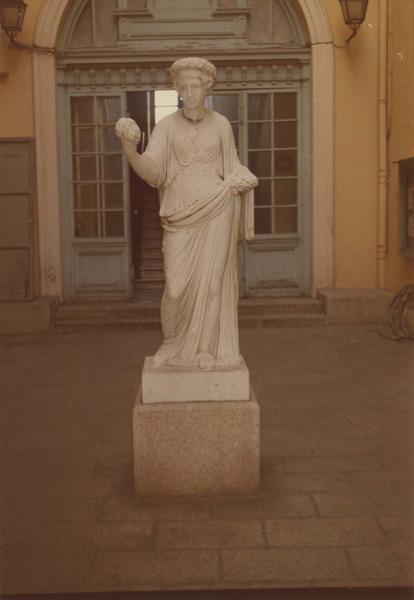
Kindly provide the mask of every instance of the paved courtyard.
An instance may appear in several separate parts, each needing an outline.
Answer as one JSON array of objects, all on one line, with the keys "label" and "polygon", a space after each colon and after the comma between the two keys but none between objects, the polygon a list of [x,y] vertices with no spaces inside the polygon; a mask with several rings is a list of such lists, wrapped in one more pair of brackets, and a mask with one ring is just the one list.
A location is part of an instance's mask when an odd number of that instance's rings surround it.
[{"label": "paved courtyard", "polygon": [[414,412],[414,343],[385,340],[375,328],[347,326],[241,330],[241,345],[262,410],[262,489],[257,495],[246,497],[188,497],[136,499],[133,495],[131,413],[145,355],[152,354],[161,340],[158,332],[75,333],[8,337],[2,338],[1,417],[1,593],[13,593],[262,588],[409,586],[413,584]]}]

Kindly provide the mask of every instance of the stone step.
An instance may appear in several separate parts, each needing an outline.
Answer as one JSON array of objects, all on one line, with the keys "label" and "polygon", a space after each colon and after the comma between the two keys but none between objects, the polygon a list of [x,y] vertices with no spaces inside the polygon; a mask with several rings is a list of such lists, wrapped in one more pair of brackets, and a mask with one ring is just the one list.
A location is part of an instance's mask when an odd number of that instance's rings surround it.
[{"label": "stone step", "polygon": [[[117,303],[105,303],[61,305],[57,307],[54,314],[53,325],[58,331],[74,331],[95,329],[99,330],[134,329],[160,329],[160,314],[159,301],[141,301],[139,302]],[[320,312],[264,312],[260,311],[244,313],[242,301],[239,307],[239,326],[243,328],[265,328],[297,326],[317,326],[326,324],[328,318]]]},{"label": "stone step", "polygon": [[161,323],[159,317],[146,317],[141,319],[117,319],[103,320],[85,319],[60,320],[53,321],[53,327],[55,331],[64,333],[65,332],[100,331],[122,331],[139,330],[152,331],[161,329]]},{"label": "stone step", "polygon": [[162,254],[158,255],[146,255],[141,255],[139,260],[138,265],[139,270],[143,270],[147,269],[154,270],[159,270],[163,272],[163,265]]},{"label": "stone step", "polygon": [[155,231],[163,233],[162,232],[162,228],[159,220],[146,218],[145,217],[143,227],[143,231]]},{"label": "stone step", "polygon": [[[159,302],[147,303],[149,302],[126,301],[128,302],[93,302],[62,304],[58,305],[55,311],[56,318],[94,318],[98,319],[109,316],[113,318],[126,316],[138,318],[148,315],[148,310],[154,315],[159,315]],[[239,317],[252,318],[263,318],[263,316],[294,315],[316,316],[323,315],[321,302],[311,298],[258,299],[244,298],[239,301]],[[153,285],[159,283],[161,287],[164,283],[164,277],[156,278],[137,279],[135,283],[136,289],[147,282]]]},{"label": "stone step", "polygon": [[164,269],[155,267],[153,268],[149,267],[142,268],[142,267],[138,269],[138,276],[136,279],[138,283],[142,281],[151,280],[165,281],[164,273]]},{"label": "stone step", "polygon": [[[71,332],[89,330],[101,331],[110,330],[161,330],[161,325],[160,318],[155,316],[149,316],[141,318],[107,318],[97,319],[93,318],[61,319],[61,318],[53,320],[53,326],[56,331],[66,331]],[[319,326],[327,324],[327,317],[324,315],[310,315],[300,314],[278,315],[243,316],[239,318],[239,328],[271,328],[290,327]]]},{"label": "stone step", "polygon": [[156,303],[159,308],[161,301],[164,289],[164,284],[160,285],[156,283],[150,284],[148,283],[144,286],[136,285],[133,294],[132,299],[139,303],[143,302],[147,302]]},{"label": "stone step", "polygon": [[142,245],[144,245],[148,242],[157,242],[161,247],[162,233],[162,229],[154,229],[152,230],[147,228],[147,229],[143,231],[141,238],[142,242]]},{"label": "stone step", "polygon": [[239,315],[239,326],[243,328],[270,328],[302,326],[318,326],[327,324],[327,319],[326,315],[317,313],[297,313],[275,314],[265,314],[251,315]]},{"label": "stone step", "polygon": [[147,210],[149,211],[144,211],[142,217],[142,222],[144,223],[144,227],[147,223],[150,224],[155,224],[161,228],[161,219],[157,212]]},{"label": "stone step", "polygon": [[157,242],[146,241],[141,247],[141,256],[152,257],[162,257],[161,242],[155,241]]},{"label": "stone step", "polygon": [[243,298],[239,300],[239,314],[275,313],[322,313],[322,305],[320,301],[314,298],[300,297],[285,297],[281,298],[267,297],[262,297],[258,298]]},{"label": "stone step", "polygon": [[161,225],[161,218],[158,213],[158,210],[151,209],[149,208],[145,208],[142,212],[143,221],[146,223],[146,222],[153,221]]},{"label": "stone step", "polygon": [[152,303],[150,302],[140,302],[137,310],[137,302],[103,303],[93,303],[71,304],[60,305],[55,309],[54,316],[55,321],[87,320],[96,321],[105,321],[121,319],[132,319],[152,317],[159,318],[160,309],[159,302]]},{"label": "stone step", "polygon": [[[239,302],[239,315],[275,314],[288,313],[288,314],[317,313],[322,314],[321,304],[316,300],[309,298],[291,299],[293,298],[277,299],[264,299],[242,298]],[[113,301],[109,302],[92,302],[60,304],[56,310],[56,314],[89,314],[106,315],[104,314],[122,315],[126,309],[129,314],[139,315],[149,307],[148,304],[134,301],[118,302]],[[150,306],[150,308],[160,308],[157,304]],[[142,281],[136,281],[137,284]]]},{"label": "stone step", "polygon": [[164,273],[163,270],[160,276],[148,277],[139,277],[135,279],[136,286],[137,285],[143,285],[147,283],[157,283],[161,285],[164,285],[165,281]]}]

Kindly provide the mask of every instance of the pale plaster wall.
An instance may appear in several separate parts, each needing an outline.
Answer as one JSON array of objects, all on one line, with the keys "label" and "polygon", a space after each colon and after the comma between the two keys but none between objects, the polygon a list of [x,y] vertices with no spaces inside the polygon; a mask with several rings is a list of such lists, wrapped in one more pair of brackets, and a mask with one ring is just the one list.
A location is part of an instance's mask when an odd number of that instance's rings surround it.
[{"label": "pale plaster wall", "polygon": [[398,186],[398,165],[394,162],[408,158],[414,157],[414,3],[403,0],[392,0],[390,14],[389,63],[391,75],[389,84],[389,130],[390,134],[389,153],[390,184],[389,189],[389,214],[388,231],[389,251],[386,270],[386,277],[387,287],[396,291],[408,283],[414,283],[414,259],[400,255],[398,211],[399,207]]},{"label": "pale plaster wall", "polygon": [[[370,0],[367,18],[356,37],[344,48],[335,48],[335,286],[340,287],[377,287],[377,183],[378,179],[377,156],[377,70],[378,12],[380,0]],[[392,81],[392,120],[390,161],[414,155],[413,48],[413,5],[403,0],[392,0],[393,10],[394,45],[396,49],[393,55],[392,66],[394,70]],[[30,51],[8,49],[3,46],[0,50],[0,64],[7,63],[8,75],[0,77],[0,137],[29,137],[34,135],[32,63]],[[398,218],[395,165],[392,169],[389,206],[389,255],[387,259],[387,287],[396,289],[414,279],[412,260],[400,256],[398,250]],[[323,0],[331,24],[334,40],[340,45],[349,34],[349,30],[343,23],[339,3],[328,0]],[[18,39],[26,44],[32,42],[35,23],[43,0],[27,0],[28,6],[23,33]],[[400,60],[397,56],[397,48],[402,50],[406,59]]]}]

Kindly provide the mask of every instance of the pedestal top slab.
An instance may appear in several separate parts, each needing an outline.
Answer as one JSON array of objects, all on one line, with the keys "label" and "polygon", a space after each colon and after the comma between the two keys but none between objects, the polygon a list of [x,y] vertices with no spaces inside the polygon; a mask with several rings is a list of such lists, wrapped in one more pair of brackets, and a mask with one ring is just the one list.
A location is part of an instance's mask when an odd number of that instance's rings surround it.
[{"label": "pedestal top slab", "polygon": [[193,367],[187,367],[155,366],[152,357],[146,357],[142,374],[142,403],[149,403],[189,402],[200,401],[234,401],[249,400],[250,392],[249,372],[246,364],[242,358],[241,364],[231,367],[217,367],[211,370],[203,370]]}]

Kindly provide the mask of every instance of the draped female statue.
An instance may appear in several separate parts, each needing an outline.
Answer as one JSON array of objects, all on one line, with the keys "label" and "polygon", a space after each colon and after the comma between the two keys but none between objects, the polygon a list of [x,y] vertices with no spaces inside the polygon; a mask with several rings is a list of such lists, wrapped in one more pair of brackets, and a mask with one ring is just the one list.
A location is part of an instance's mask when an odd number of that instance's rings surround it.
[{"label": "draped female statue", "polygon": [[240,164],[230,123],[224,116],[205,107],[204,102],[213,85],[216,75],[215,65],[204,59],[192,57],[175,60],[170,70],[174,87],[182,99],[183,108],[164,118],[154,127],[146,151],[140,154],[135,150],[140,137],[139,126],[131,119],[123,118],[118,121],[116,129],[126,155],[134,171],[148,183],[159,190],[161,224],[164,230],[162,248],[166,283],[161,304],[161,317],[164,341],[153,359],[155,365],[191,366],[206,369],[222,366],[238,365],[240,361],[237,314],[238,291],[237,270],[237,243],[240,233],[249,239],[252,235],[253,187],[257,185],[257,179],[248,169]]}]

